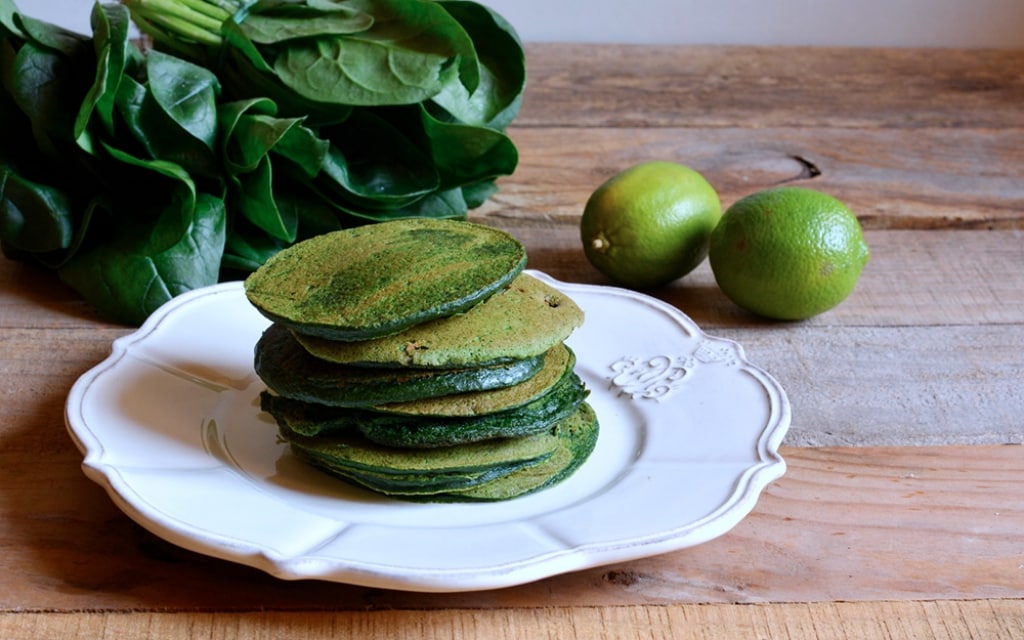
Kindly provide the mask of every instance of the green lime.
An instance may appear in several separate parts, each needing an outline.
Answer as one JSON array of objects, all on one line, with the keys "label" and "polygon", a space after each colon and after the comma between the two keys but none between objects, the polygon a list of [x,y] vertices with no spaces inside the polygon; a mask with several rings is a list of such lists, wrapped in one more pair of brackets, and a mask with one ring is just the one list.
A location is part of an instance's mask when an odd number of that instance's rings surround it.
[{"label": "green lime", "polygon": [[703,176],[691,168],[668,161],[651,161],[635,165],[613,176],[595,190],[586,204],[580,223],[581,238],[585,255],[592,265],[616,283],[633,288],[650,288],[664,285],[689,273],[706,257],[709,237],[721,215],[720,201],[716,192]]},{"label": "green lime", "polygon": [[870,253],[857,219],[843,203],[830,195],[811,189],[795,187],[781,187],[757,192],[738,201],[726,210],[710,238],[709,261],[715,278],[722,291],[738,305],[754,313],[771,318],[790,320],[804,319],[831,309],[847,298],[854,288]]}]

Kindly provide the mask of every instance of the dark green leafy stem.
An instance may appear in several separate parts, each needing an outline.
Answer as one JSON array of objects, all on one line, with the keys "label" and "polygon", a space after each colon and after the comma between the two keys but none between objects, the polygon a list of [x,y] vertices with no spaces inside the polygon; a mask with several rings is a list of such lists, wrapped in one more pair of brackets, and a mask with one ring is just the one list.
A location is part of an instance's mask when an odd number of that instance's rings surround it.
[{"label": "dark green leafy stem", "polygon": [[[135,325],[174,295],[227,278],[244,276],[279,250],[302,239],[344,227],[406,217],[463,218],[493,194],[498,177],[514,172],[519,155],[504,131],[518,111],[525,82],[523,50],[513,28],[492,10],[468,0],[132,0],[93,6],[91,35],[83,35],[22,15],[11,0],[0,0],[0,246],[6,256],[53,270],[109,318]],[[143,49],[128,39],[132,21],[152,39],[152,49]]]}]

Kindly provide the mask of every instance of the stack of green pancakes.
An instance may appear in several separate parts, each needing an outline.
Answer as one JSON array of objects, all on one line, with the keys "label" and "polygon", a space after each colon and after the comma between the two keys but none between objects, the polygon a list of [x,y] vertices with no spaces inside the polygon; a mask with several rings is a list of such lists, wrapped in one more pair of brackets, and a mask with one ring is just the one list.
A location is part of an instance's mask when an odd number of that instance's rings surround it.
[{"label": "stack of green pancakes", "polygon": [[574,370],[576,358],[564,341],[583,321],[583,312],[568,296],[524,272],[526,249],[512,236],[494,228],[464,221],[417,219],[381,223],[320,235],[279,252],[244,282],[248,300],[272,322],[255,347],[255,370],[268,389],[261,394],[261,408],[274,417],[281,435],[297,455],[327,472],[356,485],[391,496],[423,501],[488,501],[509,499],[551,486],[572,474],[593,451],[599,430],[596,416],[586,401],[588,391]]}]

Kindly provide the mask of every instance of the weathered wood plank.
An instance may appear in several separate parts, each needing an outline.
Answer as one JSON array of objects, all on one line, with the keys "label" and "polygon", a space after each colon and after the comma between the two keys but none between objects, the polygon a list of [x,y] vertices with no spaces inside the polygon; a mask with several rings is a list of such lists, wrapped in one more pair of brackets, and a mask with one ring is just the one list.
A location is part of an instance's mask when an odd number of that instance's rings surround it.
[{"label": "weathered wood plank", "polygon": [[814,601],[1002,597],[1017,597],[1024,558],[1019,538],[1024,499],[1012,488],[1024,457],[1024,447],[1011,446],[995,448],[956,447],[887,449],[786,449],[793,471],[771,487],[756,512],[730,535],[688,552],[630,564],[631,587],[648,598],[689,591],[710,598],[717,589],[726,598],[759,600],[764,593],[789,601]]},{"label": "weathered wood plank", "polygon": [[518,123],[531,126],[599,127],[730,127],[744,122],[750,127],[838,127],[859,129],[937,127],[1021,128],[1024,122],[1024,50],[882,49],[812,47],[776,48],[705,46],[686,47],[614,46],[586,44],[534,44],[527,47],[528,88]]},{"label": "weathered wood plank", "polygon": [[[790,442],[803,445],[985,443],[1021,442],[1024,398],[1018,391],[1024,372],[1024,305],[1018,293],[1024,289],[1024,244],[1016,232],[907,232],[871,232],[867,238],[875,253],[853,295],[834,310],[800,323],[765,322],[738,309],[718,290],[707,264],[677,283],[654,294],[683,310],[709,333],[737,340],[745,347],[750,358],[779,379],[793,401],[795,416]],[[51,407],[50,421],[60,421],[54,412],[76,377],[108,355],[111,341],[128,329],[18,329],[15,320],[0,336],[0,372],[4,377],[8,401],[0,412],[25,412],[34,400]],[[579,249],[564,249],[573,233],[560,226],[560,232],[530,233],[537,242],[554,243],[532,253],[531,264],[560,277],[581,279]],[[55,314],[47,314],[48,322],[59,325],[64,321]],[[31,306],[20,317],[26,323],[32,323]],[[603,283],[602,277],[593,270],[589,281]]]},{"label": "weathered wood plank", "polygon": [[[886,232],[869,233],[874,256],[852,296],[836,309],[799,323],[778,323],[761,320],[737,308],[717,288],[707,264],[674,285],[654,293],[684,311],[710,334],[734,339],[744,346],[750,359],[780,380],[795,409],[789,443],[808,446],[1003,443],[1024,441],[1024,396],[1018,392],[1024,371],[1024,303],[1018,293],[1024,289],[1024,245],[1016,232]],[[0,411],[12,426],[24,422],[23,417],[41,406],[50,425],[60,423],[59,407],[75,378],[108,355],[111,341],[128,329],[19,329],[15,322],[0,334],[0,371],[8,400]],[[551,231],[535,236],[555,245],[533,253],[531,264],[560,277],[581,279],[579,250],[563,249],[568,240]],[[27,306],[21,318],[29,324],[34,316]],[[64,320],[49,313],[48,322],[59,326]],[[605,282],[595,270],[589,278],[593,283]],[[68,324],[79,322],[76,316],[67,317]]]},{"label": "weathered wood plank", "polygon": [[480,211],[485,215],[528,219],[538,225],[554,220],[575,223],[592,191],[611,175],[635,163],[652,159],[675,160],[699,170],[719,192],[724,207],[759,189],[785,184],[819,188],[847,202],[866,228],[1024,228],[1024,128],[1003,130],[925,129],[910,131],[849,130],[831,127],[767,128],[732,126],[721,128],[540,128],[516,127],[510,132],[520,149],[521,159],[514,176],[500,180],[501,189]]},{"label": "weathered wood plank", "polygon": [[[574,129],[516,128],[512,131],[523,156],[515,175],[501,181],[501,191],[473,215],[474,219],[521,232],[536,265],[580,274],[590,270],[577,250],[576,226],[588,196],[606,177],[638,161],[655,158],[675,160],[701,170],[720,193],[724,207],[754,190],[780,184],[797,184],[823,189],[848,203],[867,229],[1004,229],[1018,231],[1024,227],[1024,129],[998,131],[925,129],[908,132],[864,132],[835,129]],[[88,326],[102,319],[51,275],[5,259],[0,261],[0,326]],[[986,246],[976,245],[961,255],[935,256],[940,272],[951,271],[942,265],[969,262],[971,257],[988,254]],[[56,312],[41,319],[35,312],[40,308]],[[1020,272],[1024,261],[1018,261],[1008,273]],[[993,287],[1006,280],[1005,276],[990,280]],[[546,237],[555,228],[555,239]]]},{"label": "weathered wood plank", "polygon": [[1024,444],[1024,395],[1020,394],[1024,377],[1024,324],[980,328],[948,327],[910,328],[769,328],[758,332],[722,330],[715,333],[741,341],[750,359],[772,373],[783,385],[793,406],[794,420],[786,442],[795,446],[989,444]]},{"label": "weathered wood plank", "polygon": [[[794,406],[793,427],[784,452],[790,471],[765,492],[753,513],[730,533],[696,548],[556,577],[516,588],[468,594],[412,594],[309,581],[289,582],[174,547],[134,525],[80,469],[81,457],[63,428],[63,401],[73,380],[109,353],[110,342],[130,329],[107,323],[48,275],[0,260],[0,574],[0,636],[14,640],[31,637],[338,637],[527,637],[1018,638],[1024,636],[1024,446],[948,446],[952,442],[1021,442],[1023,402],[1016,391],[1024,374],[1024,241],[1024,51],[990,52],[820,49],[654,48],[530,45],[530,86],[522,114],[511,131],[523,155],[518,171],[474,218],[520,234],[530,251],[531,265],[567,281],[607,283],[583,258],[575,228],[586,197],[605,177],[634,162],[656,157],[684,162],[706,173],[726,204],[757,189],[783,183],[817,186],[849,202],[867,228],[873,256],[854,295],[834,311],[801,323],[767,323],[741,312],[718,292],[708,266],[656,294],[692,315],[710,333],[739,340],[751,358],[782,381]],[[903,444],[909,440],[947,446],[807,448],[806,444]]]},{"label": "weathered wood plank", "polygon": [[309,640],[359,637],[363,640],[390,640],[394,638],[509,640],[513,639],[568,638],[639,640],[733,640],[737,638],[769,638],[776,640],[898,640],[906,638],[1016,640],[1024,634],[1024,600],[971,601],[779,604],[769,607],[762,605],[651,605],[606,609],[589,607],[422,611],[334,612],[296,612],[198,613],[188,616],[162,612],[49,614],[32,612],[0,614],[0,635],[8,640],[37,640],[41,638],[87,638],[91,640],[123,640],[127,638],[146,638],[150,640],[250,640],[254,638],[300,637]]},{"label": "weathered wood plank", "polygon": [[[647,292],[680,308],[705,329],[721,333],[720,328],[749,330],[736,336],[742,340],[782,328],[878,326],[883,327],[990,325],[1019,325],[1024,322],[1024,302],[1018,293],[1024,289],[1024,242],[1019,230],[992,231],[868,231],[865,235],[872,254],[852,295],[837,307],[823,314],[798,323],[781,323],[762,320],[738,308],[719,290],[707,261],[683,278],[663,288]],[[576,225],[555,222],[545,226],[504,218],[488,218],[488,222],[517,234],[529,246],[530,265],[565,281],[605,285],[612,283],[584,260]]]},{"label": "weathered wood plank", "polygon": [[[868,231],[866,237],[873,254],[852,296],[833,310],[800,323],[784,325],[762,321],[733,305],[718,289],[707,261],[692,273],[669,286],[650,293],[679,307],[707,330],[742,328],[756,332],[763,327],[854,326],[1007,325],[1024,323],[1024,301],[1018,293],[1024,289],[1024,242],[1018,230],[970,231]],[[0,259],[0,329],[103,329],[102,339],[129,332],[129,328],[101,322],[70,290],[55,285],[50,276]],[[531,266],[566,281],[610,285],[583,257],[576,224],[562,220],[544,221],[532,217],[524,219],[491,214],[476,219],[511,231],[527,244]],[[53,338],[59,346],[65,338],[58,336]],[[100,351],[91,352],[98,363]]]},{"label": "weathered wood plank", "polygon": [[62,284],[54,273],[26,264],[0,257],[0,329],[78,327],[82,328],[102,326],[111,327],[116,326],[104,322],[97,312],[70,288]]},{"label": "weathered wood plank", "polygon": [[1024,582],[1020,580],[1024,545],[1024,446],[784,449],[788,473],[768,488],[753,512],[730,533],[703,545],[651,558],[568,574],[510,589],[460,594],[415,594],[309,581],[285,582],[251,569],[181,550],[143,531],[121,514],[103,492],[79,472],[79,456],[47,409],[38,408],[22,427],[4,431],[0,463],[5,471],[0,481],[0,611],[45,610],[89,610],[244,611],[271,607],[283,610],[321,610],[574,607],[701,603],[1024,598]]}]

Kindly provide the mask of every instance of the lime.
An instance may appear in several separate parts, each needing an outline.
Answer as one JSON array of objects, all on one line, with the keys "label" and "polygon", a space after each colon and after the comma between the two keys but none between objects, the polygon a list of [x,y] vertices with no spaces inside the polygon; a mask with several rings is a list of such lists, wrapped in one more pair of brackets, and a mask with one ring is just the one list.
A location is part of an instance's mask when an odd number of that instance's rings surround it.
[{"label": "lime", "polygon": [[736,304],[756,314],[777,319],[794,320],[807,318],[835,307],[852,292],[869,257],[869,251],[857,219],[843,203],[830,195],[812,189],[796,187],[780,187],[757,192],[736,202],[726,210],[710,237],[709,262],[720,289]]},{"label": "lime", "polygon": [[681,164],[664,161],[651,161],[635,165],[613,176],[595,190],[586,204],[580,223],[581,238],[585,255],[592,265],[616,283],[633,288],[650,288],[664,285],[689,273],[706,257],[709,236],[721,216],[720,200],[716,192],[700,173]]}]

